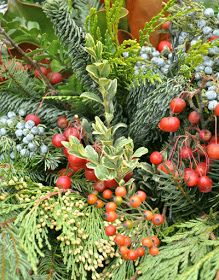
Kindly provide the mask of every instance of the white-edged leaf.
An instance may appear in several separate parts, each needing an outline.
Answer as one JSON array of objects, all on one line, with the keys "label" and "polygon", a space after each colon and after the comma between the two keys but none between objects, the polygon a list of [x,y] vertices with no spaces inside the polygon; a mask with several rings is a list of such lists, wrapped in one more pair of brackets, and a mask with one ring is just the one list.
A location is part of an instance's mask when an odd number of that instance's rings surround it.
[{"label": "white-edged leaf", "polygon": [[86,154],[87,154],[87,158],[91,161],[98,162],[99,160],[99,156],[97,152],[95,150],[91,145],[87,145],[85,148]]},{"label": "white-edged leaf", "polygon": [[148,153],[148,149],[144,147],[141,147],[139,148],[134,152],[133,157],[140,157]]},{"label": "white-edged leaf", "polygon": [[83,93],[79,96],[96,102],[100,104],[103,104],[102,101],[98,95],[94,93],[90,92],[85,92]]}]

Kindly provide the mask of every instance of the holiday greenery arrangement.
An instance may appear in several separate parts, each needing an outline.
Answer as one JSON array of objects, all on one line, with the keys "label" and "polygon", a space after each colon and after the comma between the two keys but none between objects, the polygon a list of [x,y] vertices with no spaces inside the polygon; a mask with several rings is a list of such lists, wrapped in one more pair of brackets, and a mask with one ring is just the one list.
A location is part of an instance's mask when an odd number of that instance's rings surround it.
[{"label": "holiday greenery arrangement", "polygon": [[146,9],[144,1],[104,0],[89,0],[75,1],[59,0],[31,1],[11,0],[2,4],[0,18],[0,179],[0,272],[2,280],[75,280],[79,279],[146,280],[174,279],[185,280],[219,280],[219,149],[218,136],[219,98],[219,12],[217,4],[190,0],[148,1]]}]

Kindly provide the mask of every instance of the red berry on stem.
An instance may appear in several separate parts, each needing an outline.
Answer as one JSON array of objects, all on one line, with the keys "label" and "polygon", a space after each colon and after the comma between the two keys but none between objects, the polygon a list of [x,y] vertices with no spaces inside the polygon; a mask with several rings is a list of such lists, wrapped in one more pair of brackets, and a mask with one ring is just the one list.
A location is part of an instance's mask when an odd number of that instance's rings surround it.
[{"label": "red berry on stem", "polygon": [[66,116],[59,116],[57,120],[57,126],[60,128],[67,128],[69,123],[69,122]]},{"label": "red berry on stem", "polygon": [[193,125],[195,125],[199,123],[200,121],[200,114],[198,112],[194,111],[193,111],[189,114],[188,118],[189,122]]},{"label": "red berry on stem", "polygon": [[117,208],[117,206],[115,202],[108,202],[105,206],[106,212],[115,211]]},{"label": "red berry on stem", "polygon": [[58,177],[58,178],[56,182],[56,187],[60,188],[61,189],[70,189],[71,185],[71,179],[67,176],[62,176]]},{"label": "red berry on stem", "polygon": [[151,238],[154,245],[155,246],[159,246],[160,245],[160,241],[156,235],[154,236],[151,237]]},{"label": "red berry on stem", "polygon": [[[48,72],[48,69],[45,67],[40,67],[40,69],[43,75],[47,76]],[[35,77],[37,78],[41,78],[41,74],[39,70],[35,70],[34,73]]]},{"label": "red berry on stem", "polygon": [[152,212],[148,210],[145,210],[144,213],[144,218],[149,221],[152,220],[153,216],[154,216]]},{"label": "red berry on stem", "polygon": [[195,169],[195,171],[198,175],[199,176],[204,176],[206,175],[208,171],[208,167],[206,162],[201,162],[199,163],[198,163]]},{"label": "red berry on stem", "polygon": [[158,128],[159,126],[160,130],[167,132],[175,132],[179,129],[180,125],[180,120],[176,117],[164,117],[164,119],[163,117],[159,123]]},{"label": "red berry on stem", "polygon": [[113,192],[111,190],[107,189],[103,191],[102,195],[104,199],[108,199],[107,200],[112,198],[113,194]]},{"label": "red berry on stem", "polygon": [[159,254],[159,249],[156,247],[154,246],[149,249],[149,254],[153,256],[155,256]]},{"label": "red berry on stem", "polygon": [[196,186],[197,185],[199,180],[199,176],[194,170],[190,168],[186,168],[184,171],[184,180],[187,186],[192,187]]},{"label": "red berry on stem", "polygon": [[95,174],[94,169],[85,168],[85,178],[89,181],[98,181],[98,179]]},{"label": "red berry on stem", "polygon": [[123,186],[119,187],[118,186],[115,190],[115,195],[121,197],[125,197],[127,193],[126,188]]},{"label": "red berry on stem", "polygon": [[96,190],[96,191],[101,193],[105,190],[105,186],[103,181],[98,181],[94,183],[93,186],[94,190]]},{"label": "red berry on stem", "polygon": [[193,153],[192,149],[189,147],[185,146],[181,148],[180,151],[180,157],[183,159],[190,159],[192,157]]},{"label": "red berry on stem", "polygon": [[157,151],[153,152],[150,156],[150,162],[153,164],[157,165],[161,163],[162,163],[163,159],[163,157],[161,153]]},{"label": "red berry on stem", "polygon": [[35,124],[36,126],[40,124],[41,122],[40,118],[36,115],[32,114],[28,114],[25,118],[25,122],[26,122],[30,120],[32,120]]},{"label": "red berry on stem", "polygon": [[110,179],[112,180],[105,180],[104,183],[106,188],[113,188],[117,186],[118,185],[115,179]]},{"label": "red berry on stem", "polygon": [[167,30],[170,28],[171,24],[171,22],[169,21],[165,21],[167,22],[164,22],[161,26],[162,29]]},{"label": "red berry on stem", "polygon": [[105,232],[107,236],[112,236],[116,234],[116,227],[112,225],[107,225],[109,226],[105,227]]},{"label": "red berry on stem", "polygon": [[[210,143],[207,147],[207,153],[210,159],[219,160],[219,144],[213,143],[211,145]],[[216,140],[215,141],[216,143]]]},{"label": "red berry on stem", "polygon": [[52,137],[52,145],[56,147],[57,148],[62,148],[62,146],[63,148],[62,141],[66,141],[66,137],[62,134],[54,134]]},{"label": "red berry on stem", "polygon": [[215,108],[214,110],[214,114],[215,116],[219,116],[219,103],[218,103]]},{"label": "red berry on stem", "polygon": [[186,106],[186,101],[185,103],[184,99],[180,98],[174,98],[170,103],[170,108],[173,113],[180,113],[184,111],[182,110],[184,110]]},{"label": "red berry on stem", "polygon": [[142,242],[142,245],[149,248],[153,246],[153,243],[151,238],[150,237],[147,237],[143,238],[141,242]]},{"label": "red berry on stem", "polygon": [[88,197],[87,202],[88,200],[88,204],[93,205],[97,202],[98,199],[96,195],[94,194],[89,194]]},{"label": "red berry on stem", "polygon": [[200,140],[205,141],[209,141],[211,139],[212,135],[210,131],[206,129],[204,130],[200,130],[199,135]]},{"label": "red berry on stem", "polygon": [[77,128],[72,127],[68,127],[66,130],[65,128],[64,135],[67,139],[68,141],[69,139],[70,136],[74,136],[80,140],[81,140],[81,137],[79,132]]},{"label": "red berry on stem", "polygon": [[63,81],[63,76],[58,72],[49,72],[47,76],[51,84],[57,84]]},{"label": "red berry on stem", "polygon": [[145,192],[140,190],[139,191],[138,190],[136,194],[139,199],[140,197],[141,202],[144,202],[146,200],[147,196]]},{"label": "red berry on stem", "polygon": [[138,256],[137,252],[135,251],[137,250],[129,250],[128,255],[128,259],[133,261],[137,260]]},{"label": "red berry on stem", "polygon": [[142,202],[140,198],[136,195],[135,195],[131,197],[130,198],[129,203],[131,207],[136,208],[138,208],[141,204]]},{"label": "red berry on stem", "polygon": [[202,176],[201,178],[200,176],[198,183],[198,187],[200,192],[207,193],[212,191],[212,187],[213,183],[212,179],[207,176]]},{"label": "red berry on stem", "polygon": [[141,257],[145,255],[145,249],[142,247],[140,247],[136,249],[136,254],[137,252],[138,257]]},{"label": "red berry on stem", "polygon": [[71,166],[74,166],[84,168],[87,162],[87,160],[82,158],[80,158],[72,154],[69,154],[68,157],[68,161]]},{"label": "red berry on stem", "polygon": [[170,161],[168,160],[164,162],[159,165],[158,165],[157,169],[159,170],[157,171],[161,171],[167,174],[174,174],[174,171],[175,167],[173,163]]},{"label": "red berry on stem", "polygon": [[103,208],[104,204],[104,202],[102,200],[98,199],[95,204],[97,208]]},{"label": "red berry on stem", "polygon": [[114,239],[114,242],[119,246],[125,246],[125,236],[121,234],[117,234]]},{"label": "red berry on stem", "polygon": [[169,51],[172,51],[173,47],[172,49],[172,44],[168,41],[162,41],[158,44],[157,49],[160,53],[161,52],[165,50],[165,49],[169,49]]},{"label": "red berry on stem", "polygon": [[164,216],[160,214],[154,214],[152,220],[151,220],[154,225],[158,226],[164,223]]}]

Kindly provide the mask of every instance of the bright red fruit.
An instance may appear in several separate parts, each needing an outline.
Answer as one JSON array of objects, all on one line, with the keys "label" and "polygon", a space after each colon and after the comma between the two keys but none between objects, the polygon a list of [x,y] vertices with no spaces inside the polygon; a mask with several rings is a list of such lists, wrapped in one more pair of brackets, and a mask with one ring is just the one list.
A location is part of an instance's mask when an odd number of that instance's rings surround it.
[{"label": "bright red fruit", "polygon": [[107,200],[112,198],[113,194],[113,192],[111,190],[107,189],[105,190],[104,190],[102,195],[104,199],[108,199]]},{"label": "bright red fruit", "polygon": [[180,125],[180,120],[176,117],[165,117],[163,118],[162,118],[158,126],[160,129],[161,130],[167,132],[175,132],[179,129]]},{"label": "bright red fruit", "polygon": [[104,204],[104,202],[102,200],[98,199],[95,204],[97,208],[103,208]]},{"label": "bright red fruit", "polygon": [[88,204],[93,205],[97,202],[98,199],[96,195],[94,194],[89,194],[88,197],[87,202],[88,200]]},{"label": "bright red fruit", "polygon": [[168,41],[162,41],[158,44],[157,49],[160,53],[161,52],[165,49],[168,48],[171,52],[173,48],[172,49],[172,44]]},{"label": "bright red fruit", "polygon": [[219,160],[219,144],[212,144],[214,143],[210,144],[207,146],[207,153],[210,159]]},{"label": "bright red fruit", "polygon": [[25,122],[26,122],[30,120],[32,120],[35,124],[36,126],[40,124],[41,122],[40,118],[36,115],[32,114],[28,114],[25,118]]},{"label": "bright red fruit", "polygon": [[216,138],[216,135],[213,135],[210,140],[209,143],[210,144],[219,144],[219,134]]},{"label": "bright red fruit", "polygon": [[200,120],[200,114],[198,112],[194,111],[193,111],[189,114],[188,118],[189,122],[193,125],[198,124]]},{"label": "bright red fruit", "polygon": [[128,259],[133,261],[137,260],[138,256],[138,255],[136,250],[129,250],[128,253]]},{"label": "bright red fruit", "polygon": [[116,227],[112,225],[107,225],[109,226],[105,227],[105,232],[107,236],[111,236],[115,235],[116,231]]},{"label": "bright red fruit", "polygon": [[105,186],[103,181],[99,181],[95,182],[93,186],[96,191],[101,193],[105,190]]},{"label": "bright red fruit", "polygon": [[57,84],[63,81],[63,76],[58,72],[50,72],[47,76],[51,84]]},{"label": "bright red fruit", "polygon": [[117,207],[116,203],[114,202],[108,202],[105,206],[106,212],[115,211]]},{"label": "bright red fruit", "polygon": [[60,188],[61,189],[70,189],[71,185],[71,179],[67,176],[62,176],[58,177],[58,178],[56,182],[56,187]]},{"label": "bright red fruit", "polygon": [[142,242],[142,245],[149,248],[153,246],[153,243],[151,238],[150,237],[147,237],[143,238],[141,242]]},{"label": "bright red fruit", "polygon": [[156,235],[154,236],[151,237],[151,238],[153,242],[154,246],[159,246],[160,242],[160,241]]},{"label": "bright red fruit", "polygon": [[138,190],[136,194],[137,196],[141,201],[142,202],[144,202],[146,200],[147,196],[145,192],[140,190],[139,191]]},{"label": "bright red fruit", "polygon": [[214,114],[215,116],[219,116],[219,103],[218,103],[215,108],[214,110]]},{"label": "bright red fruit", "polygon": [[153,256],[155,256],[159,254],[159,249],[155,246],[151,247],[149,250],[149,254]]},{"label": "bright red fruit", "polygon": [[[45,67],[40,67],[40,69],[43,75],[44,74],[46,77],[48,73],[49,72],[47,68]],[[35,70],[34,73],[35,77],[37,78],[41,78],[41,74],[39,70]]]},{"label": "bright red fruit", "polygon": [[125,236],[121,234],[117,234],[114,239],[114,242],[119,246],[125,246]]},{"label": "bright red fruit", "polygon": [[149,221],[150,219],[151,221],[153,217],[153,213],[151,211],[147,210],[146,211],[145,209],[144,214],[145,219]]},{"label": "bright red fruit", "polygon": [[199,191],[205,193],[211,192],[213,183],[212,179],[207,176],[203,176],[199,178],[198,185]]},{"label": "bright red fruit", "polygon": [[115,190],[115,195],[121,197],[125,197],[127,193],[126,188],[123,186],[119,186],[121,187],[117,187]]},{"label": "bright red fruit", "polygon": [[208,171],[208,167],[206,162],[202,162],[198,163],[195,169],[195,172],[200,176],[204,176],[206,175]]},{"label": "bright red fruit", "polygon": [[208,40],[209,42],[219,39],[219,36],[213,35],[215,36],[211,36]]},{"label": "bright red fruit", "polygon": [[118,217],[117,213],[113,211],[109,211],[111,212],[106,212],[105,215],[105,219],[109,222],[114,222]]},{"label": "bright red fruit", "polygon": [[136,208],[138,208],[141,204],[142,202],[140,198],[136,195],[135,195],[131,197],[130,198],[129,203],[131,207]]},{"label": "bright red fruit", "polygon": [[186,168],[184,171],[184,180],[187,186],[192,187],[196,186],[197,185],[199,180],[199,176],[194,170],[190,168]]},{"label": "bright red fruit", "polygon": [[64,141],[66,141],[66,137],[62,134],[54,134],[52,137],[52,145],[56,147],[57,148],[62,148],[63,146],[61,142]]},{"label": "bright red fruit", "polygon": [[192,149],[186,146],[185,146],[181,148],[180,151],[180,157],[183,159],[187,159],[191,158],[193,154]]},{"label": "bright red fruit", "polygon": [[173,113],[179,113],[183,112],[184,108],[185,110],[186,104],[186,103],[184,99],[180,98],[174,98],[170,103],[170,108]]},{"label": "bright red fruit", "polygon": [[97,181],[98,179],[95,174],[94,169],[85,168],[85,178],[89,181]]},{"label": "bright red fruit", "polygon": [[167,174],[174,174],[174,164],[170,161],[168,160],[164,162],[159,165],[158,165],[157,169],[159,170],[157,171],[161,171]]},{"label": "bright red fruit", "polygon": [[69,154],[68,157],[68,161],[71,166],[81,167],[81,168],[85,167],[85,166],[87,162],[87,160],[82,158],[80,158],[72,154]]},{"label": "bright red fruit", "polygon": [[69,169],[65,168],[61,168],[63,169],[59,170],[58,174],[60,175],[58,176],[66,176],[71,177],[73,174],[74,173],[72,169],[68,168]]},{"label": "bright red fruit", "polygon": [[165,22],[161,25],[161,27],[162,29],[167,30],[170,28],[171,22],[169,21]]},{"label": "bright red fruit", "polygon": [[73,127],[71,127],[67,128],[64,132],[64,135],[67,139],[68,141],[70,136],[74,136],[80,140],[81,140],[81,137],[79,132],[78,129],[77,129]]},{"label": "bright red fruit", "polygon": [[152,220],[151,220],[154,225],[158,226],[164,223],[164,216],[160,214],[154,214]]},{"label": "bright red fruit", "polygon": [[210,131],[208,130],[202,130],[199,132],[199,136],[200,140],[205,141],[209,141],[211,139],[212,135]]},{"label": "bright red fruit", "polygon": [[63,151],[64,154],[67,158],[69,155],[69,153],[67,148],[65,147],[64,146]]},{"label": "bright red fruit", "polygon": [[157,165],[161,163],[162,163],[163,159],[163,157],[161,153],[157,151],[153,152],[150,156],[150,162],[153,164]]},{"label": "bright red fruit", "polygon": [[137,252],[138,257],[140,257],[144,256],[145,252],[145,249],[142,247],[140,247],[136,249],[136,254]]},{"label": "bright red fruit", "polygon": [[57,120],[57,126],[60,128],[67,128],[69,123],[69,122],[66,116],[59,116]]},{"label": "bright red fruit", "polygon": [[112,180],[105,180],[104,183],[106,188],[113,188],[117,186],[118,184],[115,179],[110,179]]}]

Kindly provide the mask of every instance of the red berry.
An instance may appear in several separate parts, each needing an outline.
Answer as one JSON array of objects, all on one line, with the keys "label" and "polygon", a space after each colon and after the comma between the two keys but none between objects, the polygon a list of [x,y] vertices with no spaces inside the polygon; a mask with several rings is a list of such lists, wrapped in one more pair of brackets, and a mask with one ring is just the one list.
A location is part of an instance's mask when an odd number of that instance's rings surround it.
[{"label": "red berry", "polygon": [[67,128],[69,123],[69,122],[66,116],[59,116],[57,120],[57,126],[60,128]]},{"label": "red berry", "polygon": [[179,129],[180,125],[180,120],[176,117],[164,117],[164,119],[163,117],[159,123],[158,128],[159,126],[160,130],[167,132],[175,132]]},{"label": "red berry", "polygon": [[125,175],[124,180],[125,182],[129,181],[132,177],[133,176],[133,172],[129,172],[129,173]]},{"label": "red berry", "polygon": [[154,214],[152,220],[151,220],[154,225],[158,226],[164,223],[164,216],[160,214]]},{"label": "red berry", "polygon": [[128,246],[120,246],[119,250],[122,255],[126,255],[129,251],[130,250],[126,247]]},{"label": "red berry", "polygon": [[93,205],[97,202],[98,199],[96,195],[94,194],[89,194],[88,197],[87,202],[88,200],[88,204]]},{"label": "red berry", "polygon": [[110,179],[112,180],[105,180],[104,183],[106,188],[113,188],[117,186],[118,185],[115,179]]},{"label": "red berry", "polygon": [[94,190],[96,190],[96,191],[101,193],[105,190],[105,186],[103,181],[98,181],[94,183],[93,186]]},{"label": "red berry", "polygon": [[155,246],[159,246],[160,242],[160,241],[157,236],[152,236],[151,238],[154,245]]},{"label": "red berry", "polygon": [[213,183],[212,179],[207,176],[202,176],[201,178],[200,176],[198,183],[198,187],[200,192],[207,193],[212,191],[212,187]]},{"label": "red berry", "polygon": [[56,187],[60,188],[61,189],[70,189],[71,185],[71,179],[67,176],[62,176],[58,177],[58,178],[56,182]]},{"label": "red berry", "polygon": [[140,190],[139,191],[138,190],[136,194],[139,199],[140,197],[141,202],[144,202],[146,200],[147,196],[145,192]]},{"label": "red berry", "polygon": [[125,236],[124,238],[125,242],[124,240],[125,244],[125,246],[129,247],[130,245],[131,247],[131,242],[132,244],[131,239],[131,238],[127,236]]},{"label": "red berry", "polygon": [[106,211],[106,212],[115,211],[117,208],[117,206],[115,202],[108,202],[105,207]]},{"label": "red berry", "polygon": [[208,40],[209,42],[219,39],[219,36],[213,35],[215,36],[211,36]]},{"label": "red berry", "polygon": [[111,212],[106,212],[105,215],[106,220],[109,222],[114,222],[118,217],[117,213],[113,211],[109,211]]},{"label": "red berry", "polygon": [[161,27],[162,29],[167,30],[170,28],[171,24],[171,22],[169,21],[165,22],[161,25]]},{"label": "red berry", "polygon": [[194,170],[190,168],[186,168],[184,171],[184,180],[187,186],[192,187],[196,186],[197,185],[199,180],[199,176]]},{"label": "red berry", "polygon": [[200,120],[200,114],[198,112],[194,111],[193,111],[189,114],[188,118],[189,122],[193,125],[198,124]]},{"label": "red berry", "polygon": [[153,152],[150,156],[150,162],[153,164],[157,165],[161,163],[162,163],[163,159],[163,157],[161,153],[157,151]]},{"label": "red berry", "polygon": [[145,249],[142,247],[140,247],[136,249],[136,254],[137,252],[138,257],[141,257],[145,255]]},{"label": "red berry", "polygon": [[170,103],[170,108],[173,113],[180,113],[184,111],[182,110],[184,110],[186,106],[186,102],[181,98],[174,98]]},{"label": "red berry", "polygon": [[143,238],[141,242],[142,242],[142,245],[149,248],[153,246],[153,243],[151,238],[150,237],[147,237]]},{"label": "red berry", "polygon": [[209,141],[211,139],[212,135],[210,131],[206,129],[205,130],[201,130],[199,133],[199,136],[200,140],[205,141]]},{"label": "red berry", "polygon": [[104,204],[104,202],[102,200],[98,199],[95,204],[97,208],[103,208]]},{"label": "red berry", "polygon": [[128,253],[128,259],[134,261],[138,258],[138,254],[137,254],[136,250],[129,250]]},{"label": "red berry", "polygon": [[117,234],[114,239],[114,242],[119,246],[125,246],[125,236],[121,234]]},{"label": "red berry", "polygon": [[168,160],[164,162],[159,165],[158,165],[157,169],[159,170],[157,171],[161,171],[167,174],[174,174],[174,171],[175,167],[173,163],[170,161]]},{"label": "red berry", "polygon": [[149,249],[149,254],[155,256],[159,254],[159,249],[156,247],[154,246]]},{"label": "red berry", "polygon": [[105,232],[107,236],[112,236],[116,234],[116,227],[112,225],[107,225],[109,226],[105,227]]},{"label": "red berry", "polygon": [[138,208],[141,204],[142,202],[140,198],[136,195],[135,195],[131,197],[130,198],[129,203],[131,207],[136,208]]},{"label": "red berry", "polygon": [[132,229],[133,227],[133,222],[130,220],[128,220],[124,222],[124,226],[128,229]]},{"label": "red berry", "polygon": [[68,141],[70,136],[74,136],[80,140],[81,140],[81,137],[79,132],[78,129],[77,129],[73,127],[70,127],[66,129],[65,128],[64,135],[67,139]]},{"label": "red berry", "polygon": [[127,193],[126,188],[123,186],[119,187],[118,186],[115,190],[115,195],[121,197],[125,197]]},{"label": "red berry", "polygon": [[87,163],[86,159],[80,158],[72,154],[69,154],[68,157],[68,161],[71,166],[81,167],[81,168],[85,167],[86,163]]},{"label": "red berry", "polygon": [[65,147],[63,147],[63,152],[66,157],[70,156],[69,155],[68,149]]},{"label": "red berry", "polygon": [[206,175],[208,171],[208,167],[206,162],[201,162],[199,163],[198,163],[195,169],[195,171],[198,175],[199,176],[204,176]]},{"label": "red berry", "polygon": [[[49,72],[47,68],[45,67],[40,67],[40,69],[43,75],[47,76],[48,72]],[[41,74],[39,70],[35,70],[34,73],[35,77],[37,78],[41,78]]]},{"label": "red berry", "polygon": [[58,72],[49,72],[47,76],[51,84],[57,84],[63,81],[63,76]]},{"label": "red berry", "polygon": [[112,198],[113,192],[111,190],[107,189],[103,191],[102,195],[104,199],[108,199],[107,200]]},{"label": "red berry", "polygon": [[180,157],[183,159],[190,159],[192,157],[193,153],[191,148],[186,146],[185,146],[181,148],[180,151]]},{"label": "red berry", "polygon": [[32,114],[28,114],[25,118],[25,122],[26,122],[30,120],[32,120],[35,124],[36,126],[40,124],[41,122],[40,118],[36,115]]},{"label": "red berry", "polygon": [[61,168],[63,169],[59,170],[58,174],[60,175],[58,176],[66,176],[71,177],[73,174],[74,173],[73,170],[68,168],[69,169],[65,168]]},{"label": "red berry", "polygon": [[62,134],[54,134],[52,137],[52,142],[53,146],[55,146],[57,148],[61,148],[63,147],[62,142],[62,141],[66,141],[66,137]]},{"label": "red berry", "polygon": [[169,49],[169,51],[172,51],[173,47],[172,49],[172,44],[168,41],[162,41],[158,44],[157,49],[160,53],[161,52],[165,49]]},{"label": "red berry", "polygon": [[95,174],[94,169],[85,168],[85,178],[89,181],[98,181],[98,179]]},{"label": "red berry", "polygon": [[219,160],[219,144],[217,144],[211,143],[213,144],[209,144],[207,147],[207,153],[210,159]]},{"label": "red berry", "polygon": [[145,210],[144,213],[144,218],[149,221],[152,220],[153,216],[154,216],[152,212],[148,210]]},{"label": "red berry", "polygon": [[214,110],[214,114],[215,116],[219,116],[219,103],[218,103],[215,108]]}]

